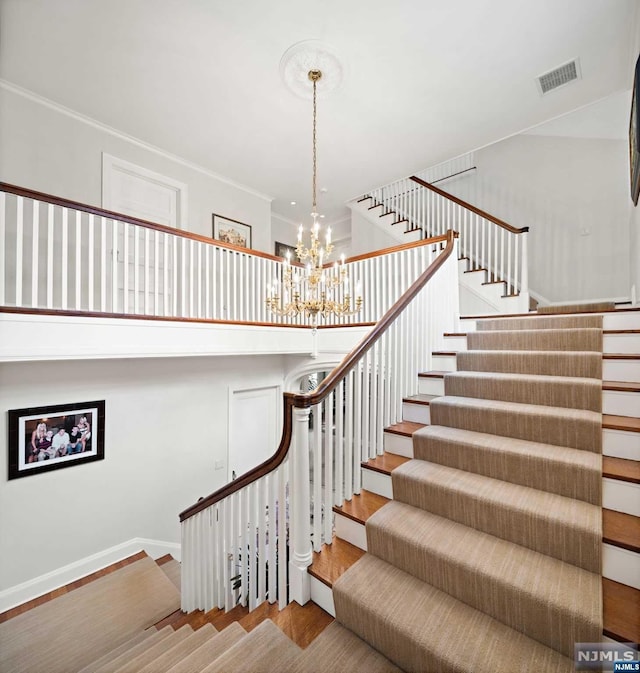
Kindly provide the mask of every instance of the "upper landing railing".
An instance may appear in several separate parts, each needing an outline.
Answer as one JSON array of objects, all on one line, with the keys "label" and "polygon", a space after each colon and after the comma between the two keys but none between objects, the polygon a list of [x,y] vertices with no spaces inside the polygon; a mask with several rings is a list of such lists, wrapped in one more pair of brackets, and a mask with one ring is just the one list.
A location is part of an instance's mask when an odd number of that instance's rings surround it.
[{"label": "upper landing railing", "polygon": [[384,212],[395,212],[399,221],[404,221],[406,231],[420,230],[423,238],[441,235],[451,228],[459,233],[459,255],[468,260],[469,271],[486,270],[486,283],[504,282],[504,296],[512,296],[528,292],[528,274],[527,251],[528,227],[517,228],[498,218],[416,176],[411,176],[374,190],[368,194],[375,204],[382,206]]},{"label": "upper landing railing", "polygon": [[[80,313],[84,315],[198,321],[248,322],[253,324],[307,326],[306,318],[275,317],[266,307],[267,289],[283,278],[283,260],[270,254],[226,244],[207,237],[145,221],[5,183],[0,183],[0,306],[6,311]],[[339,325],[375,322],[422,272],[420,244],[408,244],[349,259],[346,264],[353,282],[360,281],[365,302],[362,311],[354,316],[336,319],[328,324]],[[327,274],[335,273],[328,263]]]}]

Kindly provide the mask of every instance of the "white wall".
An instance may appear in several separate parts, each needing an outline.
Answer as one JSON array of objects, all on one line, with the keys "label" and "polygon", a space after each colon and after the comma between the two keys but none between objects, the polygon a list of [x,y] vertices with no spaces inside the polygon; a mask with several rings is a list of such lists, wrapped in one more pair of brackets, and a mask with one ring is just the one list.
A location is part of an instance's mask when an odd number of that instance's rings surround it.
[{"label": "white wall", "polygon": [[624,140],[533,135],[518,135],[475,152],[477,171],[473,177],[447,185],[445,189],[518,227],[529,226],[530,284],[532,292],[552,302],[624,297],[629,295],[629,243],[628,148]]},{"label": "white wall", "polygon": [[372,223],[354,209],[352,209],[351,226],[351,256],[355,256],[373,251],[399,245],[398,240],[391,235],[391,226],[389,226],[389,233]]},{"label": "white wall", "polygon": [[42,100],[28,97],[2,86],[0,95],[0,180],[95,206],[102,207],[102,152],[107,153],[187,184],[189,230],[202,235],[212,236],[212,212],[252,225],[253,249],[272,252],[271,240],[270,199],[251,191],[228,183],[190,165],[96,124],[91,124],[56,107],[46,105]]},{"label": "white wall", "polygon": [[[100,399],[106,400],[105,460],[6,482],[6,471],[0,491],[0,591],[136,537],[173,542],[180,542],[178,513],[226,482],[226,471],[229,386],[239,387],[283,385],[283,357],[239,357],[13,363],[0,365],[0,437],[7,438],[7,409]],[[0,461],[7,466],[7,446],[4,440],[0,446]],[[224,468],[215,471],[214,461],[223,461]]]}]

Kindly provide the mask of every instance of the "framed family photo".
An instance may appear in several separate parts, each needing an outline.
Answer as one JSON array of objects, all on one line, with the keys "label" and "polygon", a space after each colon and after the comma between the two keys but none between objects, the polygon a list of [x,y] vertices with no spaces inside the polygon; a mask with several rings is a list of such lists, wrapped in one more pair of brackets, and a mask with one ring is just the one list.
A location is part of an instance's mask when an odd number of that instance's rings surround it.
[{"label": "framed family photo", "polygon": [[14,479],[104,459],[105,401],[95,401],[8,410],[8,479]]},{"label": "framed family photo", "polygon": [[640,194],[640,112],[639,108],[640,104],[640,56],[636,63],[634,81],[632,92],[632,102],[630,119],[629,136],[630,174],[631,188],[631,195],[633,203],[637,206]]},{"label": "framed family photo", "polygon": [[252,235],[251,226],[232,219],[221,216],[213,213],[213,238],[222,242],[246,248],[252,248],[251,233]]}]

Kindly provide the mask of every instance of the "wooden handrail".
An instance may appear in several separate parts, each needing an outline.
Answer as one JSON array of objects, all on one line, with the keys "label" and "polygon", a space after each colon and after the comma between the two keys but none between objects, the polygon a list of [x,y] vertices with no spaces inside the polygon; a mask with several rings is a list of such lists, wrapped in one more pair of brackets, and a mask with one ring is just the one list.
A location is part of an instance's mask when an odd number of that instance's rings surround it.
[{"label": "wooden handrail", "polygon": [[456,234],[451,230],[445,235],[426,240],[430,243],[448,242],[446,246],[440,254],[377,323],[375,327],[342,361],[322,382],[316,390],[306,394],[284,392],[283,429],[280,444],[274,455],[261,464],[215,492],[204,498],[180,513],[180,522],[185,520],[256,481],[279,466],[287,456],[292,435],[293,408],[307,408],[320,403],[335,389],[340,382],[356,365],[359,361],[375,344],[389,327],[446,261],[453,251]]},{"label": "wooden handrail", "polygon": [[427,182],[416,176],[411,176],[410,179],[418,184],[463,207],[475,213],[481,217],[514,234],[521,234],[529,231],[529,227],[517,228],[492,215],[453,195]]},{"label": "wooden handrail", "polygon": [[184,238],[198,241],[239,252],[264,258],[275,261],[281,261],[282,258],[264,252],[227,243],[205,236],[148,221],[70,200],[3,182],[0,182],[0,191],[48,203],[62,207],[80,211],[106,218],[135,225]]}]

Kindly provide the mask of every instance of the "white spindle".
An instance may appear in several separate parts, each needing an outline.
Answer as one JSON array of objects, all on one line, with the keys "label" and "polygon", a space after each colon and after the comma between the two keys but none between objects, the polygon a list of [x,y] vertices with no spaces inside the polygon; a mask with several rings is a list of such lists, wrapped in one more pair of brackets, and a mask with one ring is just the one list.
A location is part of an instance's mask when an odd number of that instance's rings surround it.
[{"label": "white spindle", "polygon": [[88,273],[88,311],[94,311],[95,277],[95,217],[93,214],[89,214],[88,219],[87,267]]},{"label": "white spindle", "polygon": [[323,540],[322,527],[323,527],[322,514],[322,486],[323,482],[322,465],[323,448],[322,445],[322,406],[316,405],[312,408],[313,428],[312,440],[313,462],[313,543],[314,551],[320,552]]},{"label": "white spindle", "polygon": [[168,233],[163,233],[163,308],[163,314],[166,316],[170,315],[169,294],[169,247],[171,239]]},{"label": "white spindle", "polygon": [[268,474],[268,532],[267,537],[268,559],[268,581],[267,590],[269,603],[273,604],[277,599],[277,533],[278,529],[277,512],[277,473]]},{"label": "white spindle", "polygon": [[160,232],[156,230],[153,230],[154,248],[153,260],[154,274],[154,301],[153,305],[154,311],[154,315],[160,316],[161,314],[159,303],[159,279],[160,275],[159,252],[159,244]]},{"label": "white spindle", "polygon": [[140,295],[141,291],[140,276],[140,267],[141,263],[140,254],[140,227],[134,226],[133,232],[134,240],[133,269],[134,267],[134,311],[138,316],[140,313]]},{"label": "white spindle", "polygon": [[39,260],[38,256],[39,248],[39,201],[32,201],[32,244],[31,267],[31,307],[38,307],[38,285],[39,281],[38,272]]},{"label": "white spindle", "polygon": [[112,253],[111,257],[112,261],[111,266],[111,277],[112,283],[111,296],[112,310],[115,314],[119,310],[119,306],[118,295],[119,295],[118,284],[119,236],[119,221],[115,220],[111,220],[112,230]]},{"label": "white spindle", "polygon": [[278,583],[279,609],[281,610],[287,605],[287,593],[289,570],[286,562],[287,554],[288,505],[287,498],[287,486],[289,482],[289,462],[287,459],[278,469],[277,479],[278,479]]},{"label": "white spindle", "polygon": [[[131,312],[129,296],[130,291],[129,286],[129,231],[131,225],[127,222],[123,222],[123,304],[122,309],[125,314]],[[91,221],[90,223],[90,232],[91,230]]]},{"label": "white spindle", "polygon": [[324,528],[324,539],[328,543],[332,540],[333,526],[333,518],[331,513],[331,509],[333,501],[333,437],[331,416],[333,405],[333,392],[325,400],[323,404],[324,424],[324,456],[325,486],[324,501],[325,505]]},{"label": "white spindle", "polygon": [[144,291],[143,300],[144,314],[148,316],[151,312],[150,282],[150,230],[146,227],[144,230],[144,247],[143,260],[144,264],[143,268],[144,282]]},{"label": "white spindle", "polygon": [[75,224],[75,257],[74,264],[75,286],[75,310],[82,310],[82,225],[82,211],[76,211]]},{"label": "white spindle", "polygon": [[194,258],[195,260],[195,242],[192,238],[189,242],[189,308],[188,317],[193,318],[195,315],[195,308],[194,304],[195,296],[195,279],[196,279]]},{"label": "white spindle", "polygon": [[187,283],[186,278],[186,254],[187,240],[181,237],[180,241],[181,245],[180,280],[181,299],[180,306],[180,315],[183,317],[187,317],[186,295],[186,287]]},{"label": "white spindle", "polygon": [[54,308],[53,292],[54,288],[54,217],[55,213],[53,204],[48,204],[47,209],[47,265],[46,263],[47,273],[46,283],[47,299],[46,304],[47,308]]},{"label": "white spindle", "polygon": [[69,212],[67,208],[63,208],[62,211],[61,236],[62,245],[61,256],[61,272],[60,276],[61,282],[61,301],[62,309],[68,309],[68,303],[69,292],[68,283],[68,218]]},{"label": "white spindle", "polygon": [[521,254],[522,265],[520,286],[519,290],[521,294],[528,293],[528,252],[527,248],[528,244],[528,232],[520,233],[522,247]]}]

